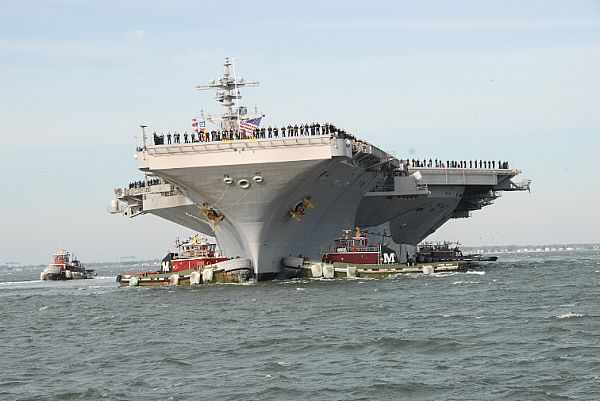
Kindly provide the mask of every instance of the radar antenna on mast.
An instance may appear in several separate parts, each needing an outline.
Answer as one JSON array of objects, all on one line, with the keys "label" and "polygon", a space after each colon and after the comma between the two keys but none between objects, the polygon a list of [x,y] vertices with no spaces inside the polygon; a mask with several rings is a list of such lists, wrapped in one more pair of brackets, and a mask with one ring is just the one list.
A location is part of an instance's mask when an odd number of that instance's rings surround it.
[{"label": "radar antenna on mast", "polygon": [[239,78],[235,77],[235,67],[233,76],[231,76],[230,67],[233,65],[229,57],[225,57],[223,76],[217,80],[212,80],[206,85],[199,85],[194,88],[201,90],[217,89],[215,100],[221,103],[225,110],[221,117],[221,128],[228,130],[237,130],[240,118],[245,113],[241,113],[239,107],[234,110],[235,105],[234,100],[241,99],[242,97],[238,88],[258,86],[259,82],[245,82],[243,78]]}]

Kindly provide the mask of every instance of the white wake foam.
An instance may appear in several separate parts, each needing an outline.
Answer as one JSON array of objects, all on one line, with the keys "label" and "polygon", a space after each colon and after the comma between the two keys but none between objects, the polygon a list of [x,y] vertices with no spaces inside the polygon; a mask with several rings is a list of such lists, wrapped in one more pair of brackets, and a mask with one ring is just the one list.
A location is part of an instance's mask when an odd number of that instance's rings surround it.
[{"label": "white wake foam", "polygon": [[39,284],[42,282],[39,280],[25,280],[23,281],[12,281],[0,282],[0,285],[7,285],[5,286],[14,285],[19,285],[37,283],[35,284]]},{"label": "white wake foam", "polygon": [[486,272],[484,271],[468,271],[464,273],[466,274],[481,275],[481,276],[486,274]]},{"label": "white wake foam", "polygon": [[566,319],[576,317],[582,317],[585,315],[571,312],[568,312],[566,313],[555,316],[558,319]]}]

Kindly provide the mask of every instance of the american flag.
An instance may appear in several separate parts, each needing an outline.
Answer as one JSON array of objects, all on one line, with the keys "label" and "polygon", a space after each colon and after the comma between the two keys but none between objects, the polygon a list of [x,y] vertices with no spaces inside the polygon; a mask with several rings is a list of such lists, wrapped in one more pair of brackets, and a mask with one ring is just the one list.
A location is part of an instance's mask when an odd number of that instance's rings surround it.
[{"label": "american flag", "polygon": [[196,118],[192,118],[192,127],[195,133],[206,132],[206,122],[203,120],[197,120]]},{"label": "american flag", "polygon": [[254,131],[260,124],[262,117],[258,117],[258,118],[249,119],[241,121],[240,125],[240,129],[242,130],[250,133]]}]

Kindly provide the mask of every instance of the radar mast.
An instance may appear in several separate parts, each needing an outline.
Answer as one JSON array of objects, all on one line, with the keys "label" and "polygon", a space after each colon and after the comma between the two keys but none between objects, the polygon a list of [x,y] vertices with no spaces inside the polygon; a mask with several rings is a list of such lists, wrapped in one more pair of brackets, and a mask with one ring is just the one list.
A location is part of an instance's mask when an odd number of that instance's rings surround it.
[{"label": "radar mast", "polygon": [[[225,110],[221,117],[221,129],[228,130],[237,130],[239,127],[239,120],[247,114],[246,108],[241,106],[235,107],[234,100],[243,98],[238,89],[242,87],[249,87],[258,86],[259,82],[245,82],[243,78],[238,79],[235,75],[235,67],[229,57],[225,57],[223,76],[216,80],[212,80],[206,85],[198,85],[195,89],[202,90],[217,89],[215,99],[221,103]],[[233,77],[230,71],[230,66],[233,66]]]}]

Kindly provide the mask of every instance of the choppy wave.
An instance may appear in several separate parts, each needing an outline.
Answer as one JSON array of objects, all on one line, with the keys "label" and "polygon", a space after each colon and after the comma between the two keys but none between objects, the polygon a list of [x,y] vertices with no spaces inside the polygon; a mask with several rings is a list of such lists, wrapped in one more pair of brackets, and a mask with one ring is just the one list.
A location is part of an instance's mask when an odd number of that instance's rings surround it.
[{"label": "choppy wave", "polygon": [[[362,400],[371,399],[484,400],[596,399],[600,386],[597,379],[600,323],[597,308],[600,291],[597,275],[592,274],[600,255],[545,258],[540,252],[531,264],[531,258],[515,255],[485,267],[485,271],[405,276],[382,280],[317,280],[305,279],[256,283],[248,286],[208,285],[189,290],[182,288],[120,288],[114,280],[115,271],[99,268],[96,279],[41,283],[35,273],[18,281],[0,283],[0,320],[2,366],[10,369],[0,369],[0,398],[4,400],[39,399],[181,400],[201,398],[215,400],[329,399]],[[63,378],[59,382],[49,371]]]},{"label": "choppy wave", "polygon": [[464,272],[464,274],[479,275],[485,275],[486,273],[485,271],[471,270]]},{"label": "choppy wave", "polygon": [[565,313],[554,316],[558,319],[567,319],[572,318],[583,317],[584,315],[582,314],[570,312]]},{"label": "choppy wave", "polygon": [[456,281],[452,283],[453,285],[462,284],[480,284],[480,282],[478,281],[469,281],[459,280],[461,281]]},{"label": "choppy wave", "polygon": [[38,279],[39,280],[32,280],[12,281],[6,281],[0,282],[0,286],[5,286],[22,285],[26,285],[35,283],[38,284],[42,282]]}]

